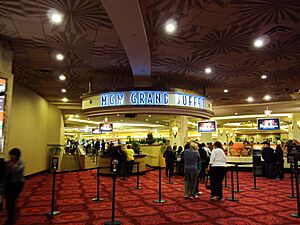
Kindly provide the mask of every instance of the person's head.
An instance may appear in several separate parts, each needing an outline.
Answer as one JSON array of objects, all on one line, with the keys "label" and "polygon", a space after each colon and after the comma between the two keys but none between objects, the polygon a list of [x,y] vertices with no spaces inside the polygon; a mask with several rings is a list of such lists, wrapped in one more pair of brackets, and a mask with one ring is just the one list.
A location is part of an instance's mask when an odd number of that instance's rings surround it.
[{"label": "person's head", "polygon": [[190,144],[190,150],[194,151],[198,151],[199,147],[198,149],[198,144],[193,142],[193,143]]},{"label": "person's head", "polygon": [[179,146],[178,149],[178,153],[182,152],[183,149],[182,146]]},{"label": "person's head", "polygon": [[201,143],[201,147],[203,148],[207,145],[205,143]]},{"label": "person's head", "polygon": [[10,159],[13,159],[11,160],[16,159],[18,160],[21,156],[21,152],[20,149],[16,148],[14,148],[9,151],[9,155]]},{"label": "person's head", "polygon": [[172,151],[172,148],[169,144],[166,149],[166,150],[171,151]]},{"label": "person's head", "polygon": [[127,149],[131,149],[131,145],[127,145]]},{"label": "person's head", "polygon": [[266,142],[263,142],[263,147],[270,147],[270,143],[268,141],[264,141]]},{"label": "person's head", "polygon": [[185,151],[187,149],[190,149],[190,143],[188,141],[184,147]]},{"label": "person's head", "polygon": [[214,143],[214,147],[217,148],[222,148],[222,146],[221,142],[217,141]]}]

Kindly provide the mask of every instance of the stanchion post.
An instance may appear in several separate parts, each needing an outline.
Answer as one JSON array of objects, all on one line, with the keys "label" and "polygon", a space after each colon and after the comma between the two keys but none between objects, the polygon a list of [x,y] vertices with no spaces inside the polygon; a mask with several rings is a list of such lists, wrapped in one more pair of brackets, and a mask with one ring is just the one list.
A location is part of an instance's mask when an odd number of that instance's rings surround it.
[{"label": "stanchion post", "polygon": [[296,196],[294,194],[294,178],[293,167],[293,163],[290,163],[290,168],[291,174],[290,179],[291,177],[291,189],[292,195],[290,196],[287,197],[289,198],[296,198]]},{"label": "stanchion post", "polygon": [[253,182],[254,184],[254,188],[252,189],[256,190],[260,190],[260,188],[257,188],[256,175],[256,166],[253,165],[253,176],[254,182]]},{"label": "stanchion post", "polygon": [[52,173],[53,175],[52,190],[51,208],[51,211],[45,214],[47,216],[52,216],[60,214],[60,211],[55,210],[55,194],[56,178],[56,169],[53,169],[53,173]]},{"label": "stanchion post", "polygon": [[300,218],[300,203],[299,188],[299,178],[298,163],[297,159],[295,156],[294,169],[295,176],[296,180],[295,178],[296,184],[296,188],[297,204],[297,214],[291,214],[292,217]]},{"label": "stanchion post", "polygon": [[161,175],[162,177],[161,172],[161,168],[159,165],[159,199],[158,199],[153,202],[158,203],[165,203],[166,201],[167,200],[162,200],[161,197]]},{"label": "stanchion post", "polygon": [[236,164],[235,168],[236,166],[236,176],[237,190],[235,192],[239,193],[243,191],[239,189],[239,183],[238,170],[238,164]]},{"label": "stanchion post", "polygon": [[117,170],[118,160],[114,159],[113,161],[112,159],[113,176],[112,175],[113,180],[112,195],[112,216],[110,221],[107,221],[103,223],[106,225],[120,225],[121,223],[121,221],[119,221],[115,220],[115,200],[116,184],[116,174]]},{"label": "stanchion post", "polygon": [[227,199],[230,201],[239,201],[239,200],[234,198],[234,181],[233,168],[235,167],[230,167],[231,169],[231,189],[232,197]]},{"label": "stanchion post", "polygon": [[227,172],[228,172],[226,167],[225,180],[224,178],[225,182],[226,183],[222,186],[227,188],[228,187],[227,182]]},{"label": "stanchion post", "polygon": [[139,186],[139,175],[140,171],[139,173],[140,166],[140,164],[138,161],[137,163],[137,184],[136,189],[141,189],[141,186]]},{"label": "stanchion post", "polygon": [[94,201],[102,201],[105,199],[101,198],[100,197],[100,168],[101,167],[97,166],[97,197],[92,199]]}]

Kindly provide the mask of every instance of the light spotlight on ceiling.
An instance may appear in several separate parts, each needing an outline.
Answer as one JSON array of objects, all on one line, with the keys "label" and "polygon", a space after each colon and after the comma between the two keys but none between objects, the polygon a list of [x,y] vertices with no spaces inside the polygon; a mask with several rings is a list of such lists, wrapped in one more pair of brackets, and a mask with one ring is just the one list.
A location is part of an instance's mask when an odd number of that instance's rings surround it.
[{"label": "light spotlight on ceiling", "polygon": [[247,98],[248,103],[249,102],[253,102],[254,100],[254,98],[250,96],[250,97]]},{"label": "light spotlight on ceiling", "polygon": [[60,24],[62,21],[62,14],[58,13],[59,12],[55,12],[51,14],[51,22],[55,24]]},{"label": "light spotlight on ceiling", "polygon": [[174,33],[177,27],[177,22],[173,19],[169,19],[165,24],[165,31],[168,33]]},{"label": "light spotlight on ceiling", "polygon": [[58,61],[62,61],[64,59],[64,55],[60,53],[58,53],[57,55],[56,53],[56,58]]},{"label": "light spotlight on ceiling", "polygon": [[64,89],[61,89],[62,94],[63,93],[66,93],[66,89],[62,88]]},{"label": "light spotlight on ceiling", "polygon": [[206,67],[208,68],[205,68],[205,73],[208,74],[212,73],[212,69],[210,67]]},{"label": "light spotlight on ceiling", "polygon": [[233,114],[238,115],[238,113],[236,112]]},{"label": "light spotlight on ceiling", "polygon": [[66,79],[65,75],[60,75],[59,78],[60,80],[64,81]]},{"label": "light spotlight on ceiling", "polygon": [[75,118],[79,118],[79,115],[75,115]]},{"label": "light spotlight on ceiling", "polygon": [[228,93],[229,92],[228,89],[224,89],[224,93]]},{"label": "light spotlight on ceiling", "polygon": [[255,46],[253,47],[259,48],[263,47],[265,43],[265,42],[263,38],[259,38],[255,39],[253,45]]},{"label": "light spotlight on ceiling", "polygon": [[269,95],[265,95],[263,99],[267,101],[271,100],[271,96]]},{"label": "light spotlight on ceiling", "polygon": [[267,75],[263,74],[261,77],[261,79],[266,79],[267,77]]},{"label": "light spotlight on ceiling", "polygon": [[63,102],[68,102],[69,100],[65,97],[60,100]]}]

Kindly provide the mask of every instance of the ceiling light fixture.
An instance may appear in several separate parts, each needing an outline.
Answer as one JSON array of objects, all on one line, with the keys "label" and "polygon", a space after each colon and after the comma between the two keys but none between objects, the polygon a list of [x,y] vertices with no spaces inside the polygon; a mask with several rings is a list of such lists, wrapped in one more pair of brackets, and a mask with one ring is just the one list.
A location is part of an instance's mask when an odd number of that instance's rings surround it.
[{"label": "ceiling light fixture", "polygon": [[168,33],[174,33],[177,27],[177,22],[173,19],[169,19],[165,24],[165,31]]},{"label": "ceiling light fixture", "polygon": [[65,97],[61,99],[61,101],[66,102],[70,101]]},{"label": "ceiling light fixture", "polygon": [[264,45],[264,40],[262,38],[259,38],[255,39],[255,40],[253,44],[254,44],[254,47],[259,48],[263,47]]},{"label": "ceiling light fixture", "polygon": [[238,115],[237,111],[236,113],[235,111],[235,115]]},{"label": "ceiling light fixture", "polygon": [[261,77],[261,79],[266,79],[267,77],[267,75],[263,74]]},{"label": "ceiling light fixture", "polygon": [[206,67],[208,68],[205,68],[205,73],[208,74],[212,73],[212,69],[210,67]]},{"label": "ceiling light fixture", "polygon": [[75,118],[79,118],[79,115],[75,115]]},{"label": "ceiling light fixture", "polygon": [[62,88],[64,89],[61,89],[62,94],[63,93],[66,93],[66,89]]},{"label": "ceiling light fixture", "polygon": [[57,13],[53,13],[51,16],[51,22],[55,24],[60,24],[62,21],[62,15],[60,13],[56,12]]},{"label": "ceiling light fixture", "polygon": [[60,80],[64,81],[66,79],[65,75],[60,75],[59,78]]},{"label": "ceiling light fixture", "polygon": [[224,89],[224,93],[228,93],[229,92],[228,89]]},{"label": "ceiling light fixture", "polygon": [[271,96],[269,95],[265,95],[263,99],[267,101],[271,100]]},{"label": "ceiling light fixture", "polygon": [[250,96],[250,97],[247,98],[248,103],[249,102],[253,102],[254,100],[254,98]]},{"label": "ceiling light fixture", "polygon": [[62,61],[64,59],[64,55],[60,53],[58,53],[57,55],[56,53],[56,58],[58,61]]},{"label": "ceiling light fixture", "polygon": [[149,119],[146,119],[146,121],[149,121]]}]

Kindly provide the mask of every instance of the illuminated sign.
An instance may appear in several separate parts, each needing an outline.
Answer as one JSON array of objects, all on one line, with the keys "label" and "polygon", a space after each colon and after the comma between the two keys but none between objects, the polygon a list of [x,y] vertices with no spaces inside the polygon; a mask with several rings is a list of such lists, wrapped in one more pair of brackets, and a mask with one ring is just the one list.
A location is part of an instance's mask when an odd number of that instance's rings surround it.
[{"label": "illuminated sign", "polygon": [[124,92],[114,92],[104,93],[97,95],[88,97],[83,99],[82,105],[82,109],[98,108],[122,106],[162,106],[185,107],[197,109],[203,109],[207,110],[212,111],[212,105],[210,100],[204,96],[193,94],[181,92],[154,91],[126,91]]}]

